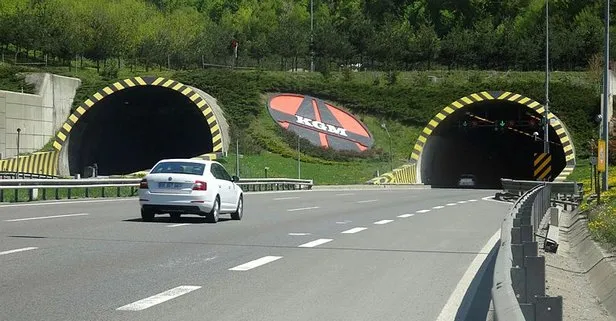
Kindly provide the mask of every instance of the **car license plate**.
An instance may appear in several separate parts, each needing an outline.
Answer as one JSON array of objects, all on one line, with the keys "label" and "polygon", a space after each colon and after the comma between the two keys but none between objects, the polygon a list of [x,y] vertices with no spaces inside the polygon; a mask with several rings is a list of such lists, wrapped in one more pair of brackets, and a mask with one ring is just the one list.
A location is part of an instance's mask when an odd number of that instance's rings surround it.
[{"label": "car license plate", "polygon": [[182,188],[183,184],[182,183],[168,182],[159,182],[159,188],[164,189],[178,189]]}]

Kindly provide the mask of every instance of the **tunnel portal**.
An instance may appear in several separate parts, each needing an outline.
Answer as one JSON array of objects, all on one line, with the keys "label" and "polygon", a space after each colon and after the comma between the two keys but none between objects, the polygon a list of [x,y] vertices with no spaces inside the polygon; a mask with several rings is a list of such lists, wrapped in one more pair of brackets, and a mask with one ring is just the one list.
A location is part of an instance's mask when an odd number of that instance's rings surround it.
[{"label": "tunnel portal", "polygon": [[151,168],[159,159],[193,157],[212,152],[213,148],[212,132],[207,120],[197,105],[187,96],[176,90],[161,86],[137,86],[118,91],[97,102],[85,113],[80,117],[71,130],[68,150],[69,170],[71,175],[79,173],[83,175],[86,167],[96,164],[100,175],[116,175],[127,174]]},{"label": "tunnel portal", "polygon": [[[522,104],[504,100],[487,100],[470,104],[464,108],[458,109],[441,121],[427,138],[421,154],[421,163],[420,170],[423,183],[438,187],[457,187],[461,175],[472,174],[476,179],[476,188],[501,188],[500,178],[506,178],[535,181],[533,163],[535,153],[543,153],[543,136],[542,115]],[[551,181],[566,167],[566,156],[560,139],[554,128],[549,126],[550,150],[552,159]],[[534,138],[534,133],[538,134],[539,141]]]}]

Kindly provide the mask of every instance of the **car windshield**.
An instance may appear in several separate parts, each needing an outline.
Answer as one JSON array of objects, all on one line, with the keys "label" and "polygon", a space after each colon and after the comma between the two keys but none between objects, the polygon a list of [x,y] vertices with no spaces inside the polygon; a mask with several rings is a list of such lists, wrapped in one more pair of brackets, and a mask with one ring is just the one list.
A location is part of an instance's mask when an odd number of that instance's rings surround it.
[{"label": "car windshield", "polygon": [[205,168],[205,164],[201,163],[187,162],[161,162],[153,168],[150,173],[154,174],[161,173],[187,174],[190,175],[203,175]]}]

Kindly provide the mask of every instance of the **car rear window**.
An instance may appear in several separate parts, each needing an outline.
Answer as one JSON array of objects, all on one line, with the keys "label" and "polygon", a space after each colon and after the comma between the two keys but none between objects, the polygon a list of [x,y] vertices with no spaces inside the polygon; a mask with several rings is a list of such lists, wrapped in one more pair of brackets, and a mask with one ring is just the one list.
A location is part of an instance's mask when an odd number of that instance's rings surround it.
[{"label": "car rear window", "polygon": [[205,164],[201,163],[187,162],[161,162],[154,167],[150,173],[154,174],[161,173],[173,173],[178,174],[199,175],[203,175],[205,168]]}]

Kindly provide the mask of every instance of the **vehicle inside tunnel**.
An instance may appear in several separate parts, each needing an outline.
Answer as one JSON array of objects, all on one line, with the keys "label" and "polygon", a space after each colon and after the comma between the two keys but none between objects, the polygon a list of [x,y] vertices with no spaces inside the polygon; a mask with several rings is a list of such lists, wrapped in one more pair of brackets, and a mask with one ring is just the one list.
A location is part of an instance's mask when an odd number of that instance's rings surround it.
[{"label": "vehicle inside tunnel", "polygon": [[188,97],[171,89],[158,86],[137,86],[120,91],[106,97],[91,107],[76,123],[70,134],[68,149],[69,168],[71,175],[79,174],[83,175],[87,167],[97,165],[99,175],[115,175],[128,174],[151,168],[159,159],[193,157],[212,152],[213,148],[210,128],[201,111]]},{"label": "vehicle inside tunnel", "polygon": [[[476,103],[456,111],[443,120],[434,130],[427,140],[421,155],[421,173],[423,182],[433,187],[452,188],[459,187],[460,177],[475,177],[474,185],[478,188],[497,189],[502,188],[500,178],[506,178],[524,180],[536,180],[534,176],[534,153],[543,153],[543,140],[544,132],[542,115],[523,105],[511,102],[496,101]],[[551,125],[549,130],[550,152],[552,159],[552,169],[549,180],[553,180],[566,165],[564,148]]]}]

